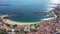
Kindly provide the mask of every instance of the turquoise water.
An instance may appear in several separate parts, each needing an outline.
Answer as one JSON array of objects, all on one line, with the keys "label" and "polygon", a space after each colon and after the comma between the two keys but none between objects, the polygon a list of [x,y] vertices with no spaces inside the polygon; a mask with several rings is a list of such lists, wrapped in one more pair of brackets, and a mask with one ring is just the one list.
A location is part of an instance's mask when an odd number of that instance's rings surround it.
[{"label": "turquoise water", "polygon": [[[18,14],[14,14],[14,15],[10,17],[10,20],[21,22],[37,22],[41,20],[42,19],[51,17],[52,16],[48,16],[47,17],[48,13],[44,12],[45,8],[46,10],[49,2],[49,0],[0,0],[0,5],[6,5],[4,6],[0,6],[0,14],[6,14],[12,12],[16,12]],[[34,13],[37,12],[38,12],[38,14]]]}]

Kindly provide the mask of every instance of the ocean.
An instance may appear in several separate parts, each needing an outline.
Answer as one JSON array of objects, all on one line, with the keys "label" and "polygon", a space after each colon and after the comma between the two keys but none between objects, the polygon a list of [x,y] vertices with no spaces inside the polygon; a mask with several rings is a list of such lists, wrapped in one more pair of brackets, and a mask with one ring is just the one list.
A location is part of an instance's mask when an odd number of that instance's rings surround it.
[{"label": "ocean", "polygon": [[[49,16],[49,14],[43,10],[48,10],[48,7],[47,9],[49,2],[49,0],[0,0],[0,14],[9,14],[13,15],[9,18],[10,20],[20,22],[28,22],[26,23],[31,22],[37,22],[42,20],[40,19],[49,18],[53,16]],[[12,14],[12,13],[13,13],[14,14]]]}]

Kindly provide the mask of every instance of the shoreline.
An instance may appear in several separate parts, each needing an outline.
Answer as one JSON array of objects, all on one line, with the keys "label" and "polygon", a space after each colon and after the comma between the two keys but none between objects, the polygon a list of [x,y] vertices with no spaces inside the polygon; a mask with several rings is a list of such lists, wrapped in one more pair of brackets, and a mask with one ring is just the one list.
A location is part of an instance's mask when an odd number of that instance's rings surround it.
[{"label": "shoreline", "polygon": [[[12,25],[16,25],[14,24],[21,25],[27,25],[36,24],[44,21],[47,21],[42,19],[40,22],[27,22],[29,23],[23,22],[18,22],[7,19],[5,22],[6,23]],[[53,17],[49,18],[48,19],[48,20],[52,19],[56,19]]]},{"label": "shoreline", "polygon": [[37,23],[39,22],[27,22],[29,23],[23,22],[18,22],[7,19],[5,22],[6,23],[12,25],[16,25],[14,24],[21,25],[28,25]]},{"label": "shoreline", "polygon": [[[29,22],[31,21],[27,22],[22,21],[24,22],[20,21],[14,21],[17,22],[26,23],[30,23],[35,22],[35,21],[34,21]],[[13,21],[15,20],[7,19]],[[36,21],[37,22],[42,21],[40,20],[38,21]]]}]

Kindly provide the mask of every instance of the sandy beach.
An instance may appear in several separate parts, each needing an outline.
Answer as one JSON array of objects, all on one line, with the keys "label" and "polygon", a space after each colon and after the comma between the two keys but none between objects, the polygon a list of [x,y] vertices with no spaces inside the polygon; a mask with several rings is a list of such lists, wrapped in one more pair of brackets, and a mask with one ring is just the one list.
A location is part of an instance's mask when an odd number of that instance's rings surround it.
[{"label": "sandy beach", "polygon": [[32,22],[26,23],[22,22],[18,22],[7,19],[5,23],[13,25],[15,24],[20,25],[28,25],[37,23],[39,22],[34,22],[30,23]]},{"label": "sandy beach", "polygon": [[[19,25],[27,25],[39,23],[44,21],[46,19],[41,20],[43,21],[37,22],[30,22],[28,23],[24,22],[26,23],[22,22],[18,22],[7,19],[5,22],[6,23],[12,25],[16,24]],[[48,20],[53,19],[55,18],[48,18]]]}]

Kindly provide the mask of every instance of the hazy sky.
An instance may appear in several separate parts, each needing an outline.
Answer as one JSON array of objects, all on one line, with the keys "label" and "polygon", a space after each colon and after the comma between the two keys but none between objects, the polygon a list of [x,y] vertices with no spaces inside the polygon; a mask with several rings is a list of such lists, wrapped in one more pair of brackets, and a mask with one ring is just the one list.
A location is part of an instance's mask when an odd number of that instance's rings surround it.
[{"label": "hazy sky", "polygon": [[[50,2],[49,1],[50,4],[49,3],[48,7],[56,7],[58,5],[52,5],[51,2],[52,3],[56,4],[54,3],[59,4],[60,4],[60,0],[50,0]],[[53,10],[55,8],[50,8],[47,10]]]}]

